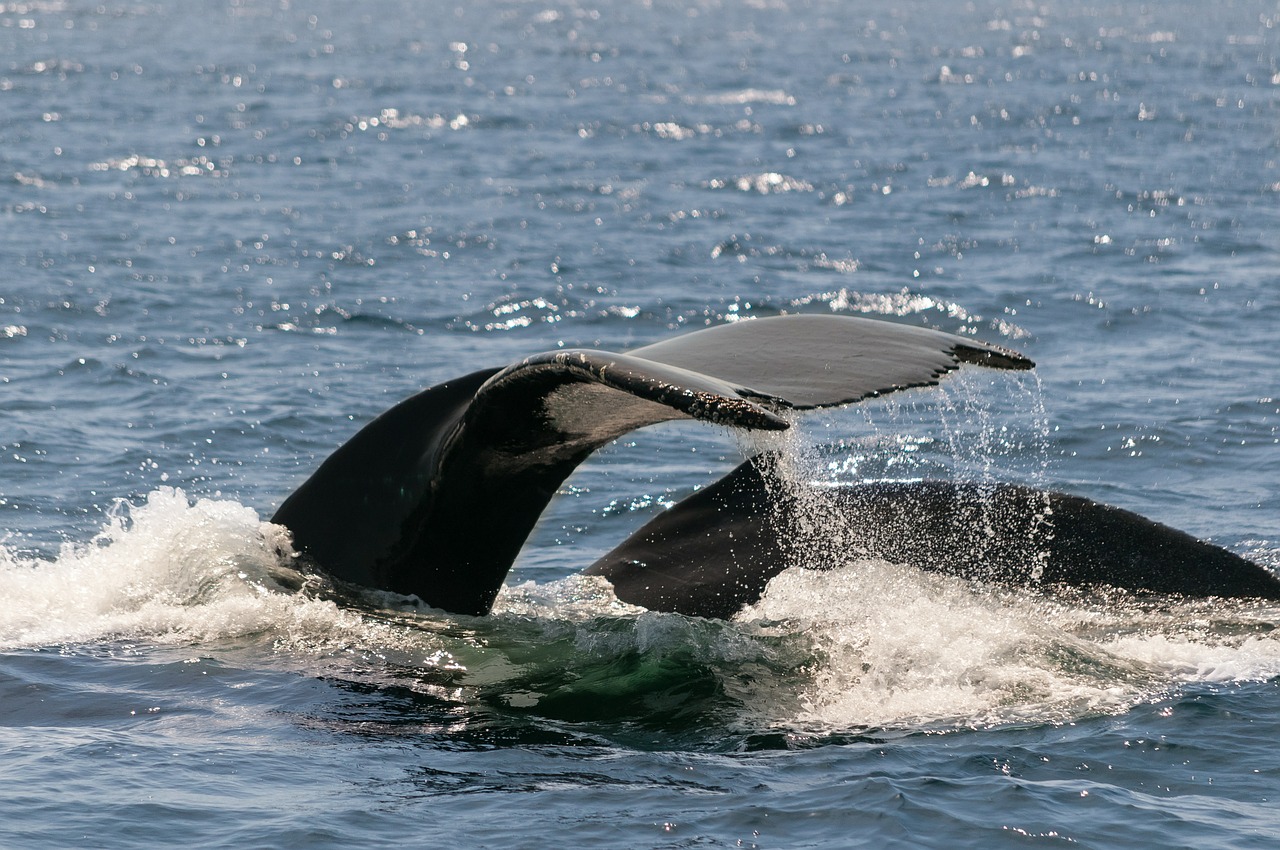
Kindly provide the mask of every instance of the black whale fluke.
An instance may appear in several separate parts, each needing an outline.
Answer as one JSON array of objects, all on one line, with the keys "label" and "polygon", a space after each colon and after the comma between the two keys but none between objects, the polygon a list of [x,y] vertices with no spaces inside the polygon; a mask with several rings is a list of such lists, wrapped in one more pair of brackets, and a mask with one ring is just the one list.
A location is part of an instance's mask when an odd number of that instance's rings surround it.
[{"label": "black whale fluke", "polygon": [[[424,390],[380,415],[335,452],[282,505],[273,519],[290,529],[297,550],[320,569],[343,581],[417,596],[430,605],[455,614],[487,614],[519,550],[559,485],[596,448],[639,427],[668,420],[697,419],[743,429],[786,430],[785,412],[841,405],[908,388],[929,386],[964,363],[1019,370],[1033,368],[1032,361],[1011,350],[947,333],[865,318],[797,314],[704,329],[622,354],[583,349],[544,352],[504,368],[480,371]],[[976,486],[941,482],[901,482],[838,489],[802,498],[776,475],[774,458],[766,453],[660,515],[587,570],[611,580],[619,598],[648,608],[723,618],[759,599],[770,579],[789,566],[824,566],[854,552],[982,581],[1038,585],[1107,586],[1160,593],[1280,599],[1280,581],[1255,563],[1128,512],[1071,496],[1007,484]],[[814,510],[838,512],[840,539],[816,542],[796,532]]]},{"label": "black whale fluke", "polygon": [[795,315],[739,322],[691,333],[622,354],[580,349],[540,353],[503,369],[481,371],[423,391],[383,413],[341,447],[283,503],[272,520],[291,529],[295,548],[326,572],[348,582],[416,595],[432,606],[456,613],[487,614],[517,553],[559,484],[594,450],[637,427],[673,419],[697,419],[740,428],[778,430],[789,427],[781,412],[839,405],[898,390],[930,385],[965,361],[1005,369],[1030,369],[1031,360],[1004,348],[942,332],[871,319],[823,315]]}]

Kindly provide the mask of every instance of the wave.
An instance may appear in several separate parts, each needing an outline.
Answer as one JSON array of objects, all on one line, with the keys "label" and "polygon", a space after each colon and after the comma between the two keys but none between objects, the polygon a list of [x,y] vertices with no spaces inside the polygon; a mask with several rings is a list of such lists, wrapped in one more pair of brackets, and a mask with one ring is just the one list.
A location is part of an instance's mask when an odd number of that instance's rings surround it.
[{"label": "wave", "polygon": [[179,490],[159,489],[139,504],[113,507],[95,538],[42,561],[0,546],[0,652],[60,646],[65,651],[113,643],[193,647],[208,655],[234,647],[260,664],[388,692],[408,690],[454,724],[587,724],[615,735],[656,728],[709,745],[777,732],[791,745],[877,729],[935,730],[1009,724],[1066,722],[1083,716],[1121,711],[1189,684],[1264,680],[1280,675],[1280,639],[1272,633],[1280,612],[1272,606],[1089,595],[1067,598],[995,589],[876,560],[815,549],[811,569],[793,568],[776,578],[759,603],[728,623],[643,611],[618,602],[605,582],[578,576],[550,582],[512,581],[488,618],[458,617],[418,607],[413,599],[375,592],[348,594],[294,568],[286,532],[235,501],[191,498]]},{"label": "wave", "polygon": [[9,602],[0,614],[0,650],[124,640],[169,643],[209,642],[277,630],[300,630],[312,635],[329,634],[358,620],[332,603],[287,591],[290,585],[301,586],[304,577],[288,568],[286,530],[260,521],[253,510],[230,500],[189,499],[180,490],[154,490],[140,506],[121,502],[108,511],[103,528],[86,544],[64,544],[55,560],[47,561],[0,549],[0,592]]}]

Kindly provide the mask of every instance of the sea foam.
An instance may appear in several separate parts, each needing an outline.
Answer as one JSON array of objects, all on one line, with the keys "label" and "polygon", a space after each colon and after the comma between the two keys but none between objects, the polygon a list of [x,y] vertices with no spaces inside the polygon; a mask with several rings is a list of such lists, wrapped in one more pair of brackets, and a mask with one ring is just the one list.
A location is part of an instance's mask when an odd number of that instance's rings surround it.
[{"label": "sea foam", "polygon": [[31,558],[0,548],[0,594],[7,602],[0,612],[0,649],[117,640],[160,642],[203,642],[272,631],[320,633],[350,628],[353,617],[332,603],[287,590],[303,578],[289,568],[289,540],[285,529],[262,521],[252,509],[230,500],[190,499],[179,489],[153,490],[141,504],[118,502],[107,514],[103,527],[88,543],[65,543],[53,561]]}]

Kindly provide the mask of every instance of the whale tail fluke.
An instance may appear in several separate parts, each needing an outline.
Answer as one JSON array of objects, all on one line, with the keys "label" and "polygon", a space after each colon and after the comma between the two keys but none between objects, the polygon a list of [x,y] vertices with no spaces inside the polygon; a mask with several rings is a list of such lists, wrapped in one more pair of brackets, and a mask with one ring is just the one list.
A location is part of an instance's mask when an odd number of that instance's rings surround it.
[{"label": "whale tail fluke", "polygon": [[789,427],[785,412],[840,405],[912,387],[930,386],[965,362],[1005,369],[1030,369],[1032,362],[1016,352],[952,334],[872,319],[819,315],[796,315],[746,321],[695,332],[621,354],[574,348],[539,354],[505,368],[482,371],[425,390],[383,413],[336,451],[281,506],[272,520],[290,528],[296,548],[332,576],[346,581],[418,596],[432,606],[463,614],[487,614],[516,555],[558,486],[592,451],[636,428],[671,419],[696,419],[737,428],[779,430]]}]

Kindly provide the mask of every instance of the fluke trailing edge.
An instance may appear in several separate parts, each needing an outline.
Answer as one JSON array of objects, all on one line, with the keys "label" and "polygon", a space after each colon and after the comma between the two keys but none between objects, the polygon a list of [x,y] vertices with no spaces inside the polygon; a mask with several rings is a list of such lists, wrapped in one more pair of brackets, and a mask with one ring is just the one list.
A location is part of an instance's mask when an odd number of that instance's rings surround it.
[{"label": "fluke trailing edge", "polygon": [[[843,405],[902,389],[932,385],[965,362],[1000,369],[1031,369],[1032,361],[1008,349],[937,331],[872,319],[821,315],[795,315],[741,322],[691,333],[622,354],[577,348],[538,354],[504,368],[483,370],[424,390],[380,415],[326,460],[281,506],[272,520],[289,528],[299,553],[343,581],[417,596],[430,605],[456,614],[487,614],[518,552],[559,485],[592,451],[638,427],[675,419],[698,419],[745,429],[786,430],[785,412]],[[855,550],[980,579],[1114,585],[1160,592],[1280,598],[1280,582],[1256,564],[1135,515],[1073,497],[1008,486],[998,490],[1012,521],[981,539],[966,523],[964,488],[935,482],[852,489],[832,496],[829,504],[856,517]],[[620,599],[647,607],[704,616],[729,616],[760,597],[768,580],[790,565],[792,527],[803,505],[775,481],[774,460],[766,454],[748,461],[720,482],[669,509],[587,570],[610,579]],[[1030,512],[1052,507],[1053,530],[1041,544],[1029,530]],[[919,541],[945,539],[968,549],[965,556]],[[1030,552],[1040,563],[1020,563]]]}]

